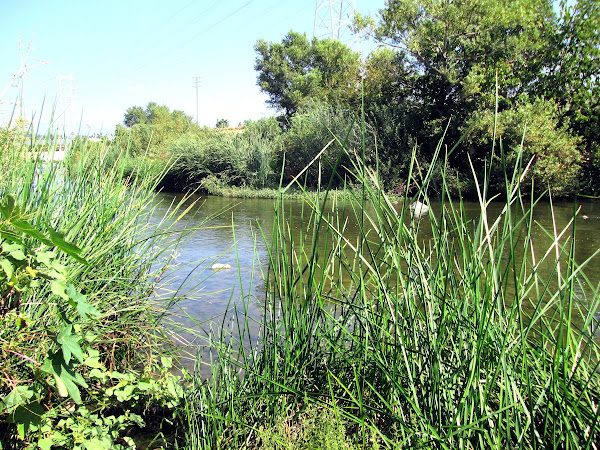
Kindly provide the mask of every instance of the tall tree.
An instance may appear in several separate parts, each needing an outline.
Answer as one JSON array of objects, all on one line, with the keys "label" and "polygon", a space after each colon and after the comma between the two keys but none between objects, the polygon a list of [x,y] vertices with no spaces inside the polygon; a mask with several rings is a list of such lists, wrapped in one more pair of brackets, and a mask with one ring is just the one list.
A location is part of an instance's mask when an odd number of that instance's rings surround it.
[{"label": "tall tree", "polygon": [[[414,77],[412,99],[421,112],[422,124],[416,135],[425,160],[445,132],[448,142],[455,142],[478,118],[495,109],[497,99],[500,112],[518,106],[522,108],[547,65],[545,58],[550,38],[557,32],[557,20],[551,0],[388,0],[376,24],[374,19],[358,17],[356,25],[360,28],[367,28],[378,42],[400,50],[405,56],[402,67],[409,67]],[[471,155],[482,160],[488,157],[489,149],[487,143],[476,148],[462,147],[462,151],[470,151]],[[468,169],[464,152],[453,155],[452,162],[459,168]]]},{"label": "tall tree", "polygon": [[537,93],[558,102],[564,109],[565,120],[569,123],[571,130],[582,138],[582,149],[584,157],[583,183],[586,188],[596,193],[600,191],[600,119],[600,2],[596,0],[577,0],[574,4],[561,1],[561,14],[558,31],[550,42],[546,58],[549,62],[539,81]]},{"label": "tall tree", "polygon": [[335,40],[314,38],[310,42],[305,35],[290,31],[280,44],[259,40],[254,48],[258,55],[255,62],[255,68],[258,72],[258,84],[261,90],[269,95],[268,103],[283,113],[289,118],[309,99],[317,99],[332,104],[350,105],[357,101],[359,92],[360,60],[359,54],[340,42]]}]

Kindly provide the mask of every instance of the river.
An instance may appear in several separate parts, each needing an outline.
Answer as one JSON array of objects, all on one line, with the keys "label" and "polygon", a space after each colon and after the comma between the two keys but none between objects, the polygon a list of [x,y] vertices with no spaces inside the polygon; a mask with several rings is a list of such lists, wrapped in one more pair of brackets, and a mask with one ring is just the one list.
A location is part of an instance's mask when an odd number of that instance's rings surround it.
[{"label": "river", "polygon": [[[195,200],[195,205],[179,224],[180,229],[199,227],[180,244],[176,260],[179,268],[165,276],[165,281],[159,294],[167,296],[176,291],[182,300],[171,310],[178,323],[193,329],[206,325],[215,319],[219,320],[239,299],[241,295],[250,299],[247,314],[257,320],[261,315],[261,300],[264,290],[261,268],[265,269],[268,261],[267,247],[261,229],[268,238],[272,229],[276,201],[268,199],[241,199],[207,196],[190,198],[188,204]],[[575,255],[578,263],[585,261],[600,247],[600,202],[587,201],[580,204],[575,243]],[[541,227],[552,230],[552,213],[559,231],[569,223],[574,213],[574,202],[555,202],[552,209],[549,202],[536,204],[532,218],[542,226],[535,226],[532,232],[537,254],[542,255],[552,241]],[[180,199],[181,195],[161,193],[156,198],[155,220],[163,216],[172,202]],[[288,219],[294,234],[299,232],[301,201],[287,201],[291,206]],[[584,272],[597,284],[600,279],[600,258],[594,258]],[[425,218],[419,226],[419,239],[424,242],[432,237],[429,220]],[[480,208],[477,202],[466,202],[464,206],[467,218],[479,217]],[[349,221],[345,233],[351,242],[358,236],[357,222]],[[497,216],[504,204],[499,202],[489,205],[489,217]],[[231,269],[211,270],[211,266],[216,263],[231,265]],[[440,207],[439,203],[431,202],[431,214],[438,214]]]}]

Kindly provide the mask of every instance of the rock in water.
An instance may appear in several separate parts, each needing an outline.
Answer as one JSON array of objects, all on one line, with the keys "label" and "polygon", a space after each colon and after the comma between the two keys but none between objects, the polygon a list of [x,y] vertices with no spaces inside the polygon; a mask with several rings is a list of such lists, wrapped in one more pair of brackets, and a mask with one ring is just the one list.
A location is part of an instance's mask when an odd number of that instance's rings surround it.
[{"label": "rock in water", "polygon": [[409,207],[414,218],[417,218],[422,216],[428,213],[429,209],[429,207],[425,204],[418,201],[417,201],[412,204]]},{"label": "rock in water", "polygon": [[231,269],[231,265],[230,264],[216,263],[211,266],[212,271],[213,270],[230,269]]}]

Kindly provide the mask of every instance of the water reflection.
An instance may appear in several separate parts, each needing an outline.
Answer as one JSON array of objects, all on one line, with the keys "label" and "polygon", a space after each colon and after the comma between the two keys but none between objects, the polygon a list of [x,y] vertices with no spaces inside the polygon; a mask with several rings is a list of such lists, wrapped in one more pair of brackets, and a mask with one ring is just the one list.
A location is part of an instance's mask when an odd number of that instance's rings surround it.
[{"label": "water reflection", "polygon": [[[203,226],[188,237],[180,247],[177,259],[180,269],[169,274],[165,292],[177,292],[184,297],[174,312],[179,315],[178,321],[186,326],[195,327],[194,321],[206,323],[231,311],[239,301],[241,295],[251,299],[247,313],[251,317],[257,319],[261,316],[264,287],[262,270],[266,270],[269,255],[261,230],[269,239],[274,221],[275,201],[262,199],[235,199],[209,196],[190,198],[188,202],[197,201],[196,207],[178,224],[179,229]],[[571,221],[576,207],[572,202],[555,202],[552,209],[548,202],[535,205],[532,216],[536,224],[532,229],[537,258],[541,258],[548,247],[552,244],[553,222],[554,217],[558,234]],[[580,264],[590,258],[600,246],[600,202],[586,202],[581,204],[577,225],[577,234],[573,237],[570,229],[562,239],[574,238],[575,260]],[[308,214],[301,201],[286,203],[287,225],[294,240],[299,243],[300,230],[308,226]],[[355,242],[359,235],[359,226],[351,209],[345,216],[343,208],[333,205],[328,215],[344,227],[344,234],[349,242]],[[169,194],[159,194],[153,220],[158,220],[167,211],[170,204],[182,197]],[[433,238],[430,220],[426,217],[418,223],[418,239],[424,245]],[[476,221],[480,214],[480,205],[475,202],[465,202],[464,207],[467,220]],[[593,278],[592,283],[597,284],[600,266],[599,258],[594,258],[584,272]],[[488,213],[490,224],[501,212],[505,204],[498,202],[489,204]],[[440,203],[431,202],[429,214],[439,217],[441,213]],[[230,264],[233,269],[213,271],[209,268],[215,263]],[[553,265],[549,262],[542,270],[553,271]]]}]

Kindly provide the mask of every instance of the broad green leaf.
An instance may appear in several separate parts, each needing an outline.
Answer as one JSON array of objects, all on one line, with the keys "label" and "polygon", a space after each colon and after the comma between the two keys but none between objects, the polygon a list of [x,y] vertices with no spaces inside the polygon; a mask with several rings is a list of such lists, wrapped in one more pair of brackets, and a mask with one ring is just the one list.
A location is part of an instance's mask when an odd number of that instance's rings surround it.
[{"label": "broad green leaf", "polygon": [[39,251],[38,253],[37,251],[35,256],[37,261],[49,267],[51,266],[52,259],[56,256],[55,252],[51,251]]},{"label": "broad green leaf", "polygon": [[54,444],[56,440],[53,436],[53,438],[43,438],[39,439],[37,445],[43,450],[51,450],[53,444]]},{"label": "broad green leaf", "polygon": [[66,289],[66,292],[70,299],[75,302],[75,306],[78,312],[83,319],[88,319],[88,317],[96,317],[100,315],[100,313],[94,306],[87,303],[87,297],[79,292],[73,285],[69,284]]},{"label": "broad green leaf", "polygon": [[30,386],[22,385],[16,387],[8,394],[3,398],[2,402],[4,405],[4,412],[10,412],[16,407],[30,402],[30,401],[36,393]]},{"label": "broad green leaf", "polygon": [[78,254],[81,253],[81,249],[75,245],[69,242],[64,239],[64,234],[53,230],[48,226],[51,242],[57,247],[75,259],[82,264],[89,265],[87,261]]},{"label": "broad green leaf", "polygon": [[19,244],[4,242],[2,245],[3,252],[8,253],[12,257],[17,260],[22,260],[26,259],[26,257],[23,250],[23,246]]},{"label": "broad green leaf", "polygon": [[0,260],[0,265],[3,270],[6,274],[8,279],[10,280],[13,274],[14,270],[12,265],[8,259],[3,258],[1,259]]},{"label": "broad green leaf", "polygon": [[22,244],[22,240],[21,237],[12,232],[4,230],[0,230],[0,236],[4,239],[15,243]]},{"label": "broad green leaf", "polygon": [[60,329],[56,341],[61,347],[63,354],[64,361],[68,365],[71,359],[71,355],[74,355],[80,362],[84,362],[84,357],[83,352],[79,344],[80,336],[72,334],[72,325],[70,324]]},{"label": "broad green leaf", "polygon": [[83,362],[83,364],[91,368],[96,369],[100,369],[104,367],[102,363],[100,362],[100,358],[98,353],[97,351],[93,354],[91,349],[89,350],[88,351],[88,356]]},{"label": "broad green leaf", "polygon": [[67,397],[69,396],[69,392],[66,387],[65,383],[58,374],[54,373],[53,376],[55,381],[55,385],[57,389],[59,396],[63,397]]},{"label": "broad green leaf", "polygon": [[39,402],[34,402],[32,403],[18,406],[6,419],[6,423],[17,423],[20,437],[24,440],[24,437],[29,431],[31,429],[35,430],[39,424],[44,413],[45,413],[45,409],[41,406]]},{"label": "broad green leaf", "polygon": [[165,369],[169,369],[173,367],[173,358],[169,357],[166,357],[162,356],[161,359],[162,367]]},{"label": "broad green leaf", "polygon": [[74,382],[72,378],[65,376],[64,375],[61,379],[64,383],[64,385],[69,395],[77,404],[81,404],[82,402],[80,393],[79,389],[75,383]]},{"label": "broad green leaf", "polygon": [[100,312],[92,305],[86,302],[78,302],[77,305],[77,310],[81,317],[85,319],[85,318],[90,317],[96,317],[100,316]]},{"label": "broad green leaf", "polygon": [[66,285],[66,280],[62,279],[55,279],[50,282],[52,292],[56,295],[57,295],[66,300],[68,300],[68,297],[65,291]]},{"label": "broad green leaf", "polygon": [[65,397],[70,396],[77,404],[81,404],[81,397],[77,384],[87,389],[88,385],[80,374],[73,371],[72,367],[65,365],[61,352],[50,353],[50,357],[46,359],[40,369],[41,370],[52,375],[55,381],[57,390],[60,396]]},{"label": "broad green leaf", "polygon": [[34,238],[47,245],[51,246],[52,242],[41,232],[28,222],[24,220],[10,220],[11,225],[18,230],[29,236]]},{"label": "broad green leaf", "polygon": [[[109,450],[113,448],[113,442],[109,439],[105,438],[101,439],[95,438],[88,441],[83,444],[86,450]],[[134,446],[130,448],[135,448]]]},{"label": "broad green leaf", "polygon": [[12,217],[20,217],[21,215],[20,208],[16,204],[13,195],[5,195],[0,202],[0,214],[2,215],[3,219],[8,220]]}]

